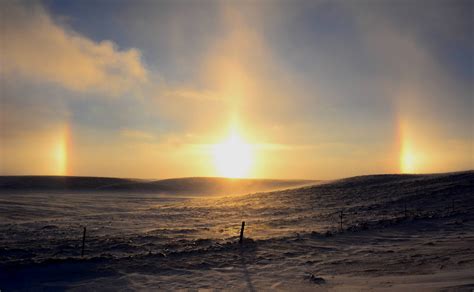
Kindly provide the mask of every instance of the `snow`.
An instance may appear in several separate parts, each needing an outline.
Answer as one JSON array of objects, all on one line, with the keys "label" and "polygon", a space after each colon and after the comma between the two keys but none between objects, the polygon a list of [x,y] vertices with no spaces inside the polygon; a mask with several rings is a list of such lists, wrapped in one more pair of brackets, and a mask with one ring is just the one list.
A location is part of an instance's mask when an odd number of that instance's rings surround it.
[{"label": "snow", "polygon": [[[373,289],[391,291],[456,289],[469,291],[474,288],[474,171],[426,175],[379,175],[350,178],[302,188],[227,197],[206,197],[192,198],[137,192],[76,192],[67,194],[50,192],[1,192],[0,197],[0,289],[7,291],[35,288],[80,290],[153,289],[167,290],[190,289],[268,290],[272,289],[309,291],[320,290],[348,291]],[[237,244],[241,221],[246,221],[244,245]],[[83,227],[87,226],[85,257],[80,257]],[[339,230],[339,213],[343,210],[343,230]]]}]

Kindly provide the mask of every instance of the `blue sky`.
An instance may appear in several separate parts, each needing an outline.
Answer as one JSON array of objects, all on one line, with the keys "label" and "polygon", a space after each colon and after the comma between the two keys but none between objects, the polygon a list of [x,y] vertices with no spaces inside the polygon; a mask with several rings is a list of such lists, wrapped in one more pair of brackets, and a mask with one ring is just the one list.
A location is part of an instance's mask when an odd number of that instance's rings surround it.
[{"label": "blue sky", "polygon": [[369,173],[454,171],[473,167],[473,5],[471,1],[58,1],[46,0],[37,2],[2,1],[2,73],[2,166],[0,170],[3,174],[58,174],[145,177],[210,176],[220,175],[213,164],[212,145],[219,143],[234,129],[238,129],[242,138],[254,148],[253,165],[246,177],[302,178],[332,178]]}]

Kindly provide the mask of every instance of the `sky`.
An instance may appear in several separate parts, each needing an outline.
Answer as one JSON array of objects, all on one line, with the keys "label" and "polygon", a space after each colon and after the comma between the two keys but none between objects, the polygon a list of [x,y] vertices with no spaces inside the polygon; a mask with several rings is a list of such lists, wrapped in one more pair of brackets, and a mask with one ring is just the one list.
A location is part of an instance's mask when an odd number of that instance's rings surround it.
[{"label": "sky", "polygon": [[198,0],[177,1],[69,0],[19,1],[5,0],[0,2],[0,95],[0,175],[60,175],[156,178],[203,176],[297,179],[329,179],[375,173],[427,173],[474,169],[474,84],[474,3],[470,1],[372,1],[267,1],[220,1]]}]

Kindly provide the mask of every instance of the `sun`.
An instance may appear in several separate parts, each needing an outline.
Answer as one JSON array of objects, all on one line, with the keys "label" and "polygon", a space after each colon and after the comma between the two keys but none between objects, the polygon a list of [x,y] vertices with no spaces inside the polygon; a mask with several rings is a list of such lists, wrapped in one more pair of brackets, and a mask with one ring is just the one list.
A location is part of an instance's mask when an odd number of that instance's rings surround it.
[{"label": "sun", "polygon": [[232,133],[228,139],[222,143],[214,145],[213,152],[217,172],[222,176],[232,178],[242,178],[248,176],[253,161],[253,157],[251,145],[242,140],[238,134]]}]

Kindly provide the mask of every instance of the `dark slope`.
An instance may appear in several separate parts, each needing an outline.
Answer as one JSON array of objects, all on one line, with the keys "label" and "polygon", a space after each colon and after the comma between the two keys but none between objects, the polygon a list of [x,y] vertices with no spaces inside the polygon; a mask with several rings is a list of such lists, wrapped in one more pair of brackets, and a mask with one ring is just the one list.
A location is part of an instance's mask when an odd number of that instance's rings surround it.
[{"label": "dark slope", "polygon": [[164,194],[198,195],[213,194],[239,194],[274,190],[302,186],[316,183],[316,181],[302,180],[282,180],[260,179],[240,179],[218,178],[203,177],[187,178],[180,178],[160,180],[146,180],[114,178],[92,177],[54,176],[0,176],[0,192],[109,192],[157,193]]}]

